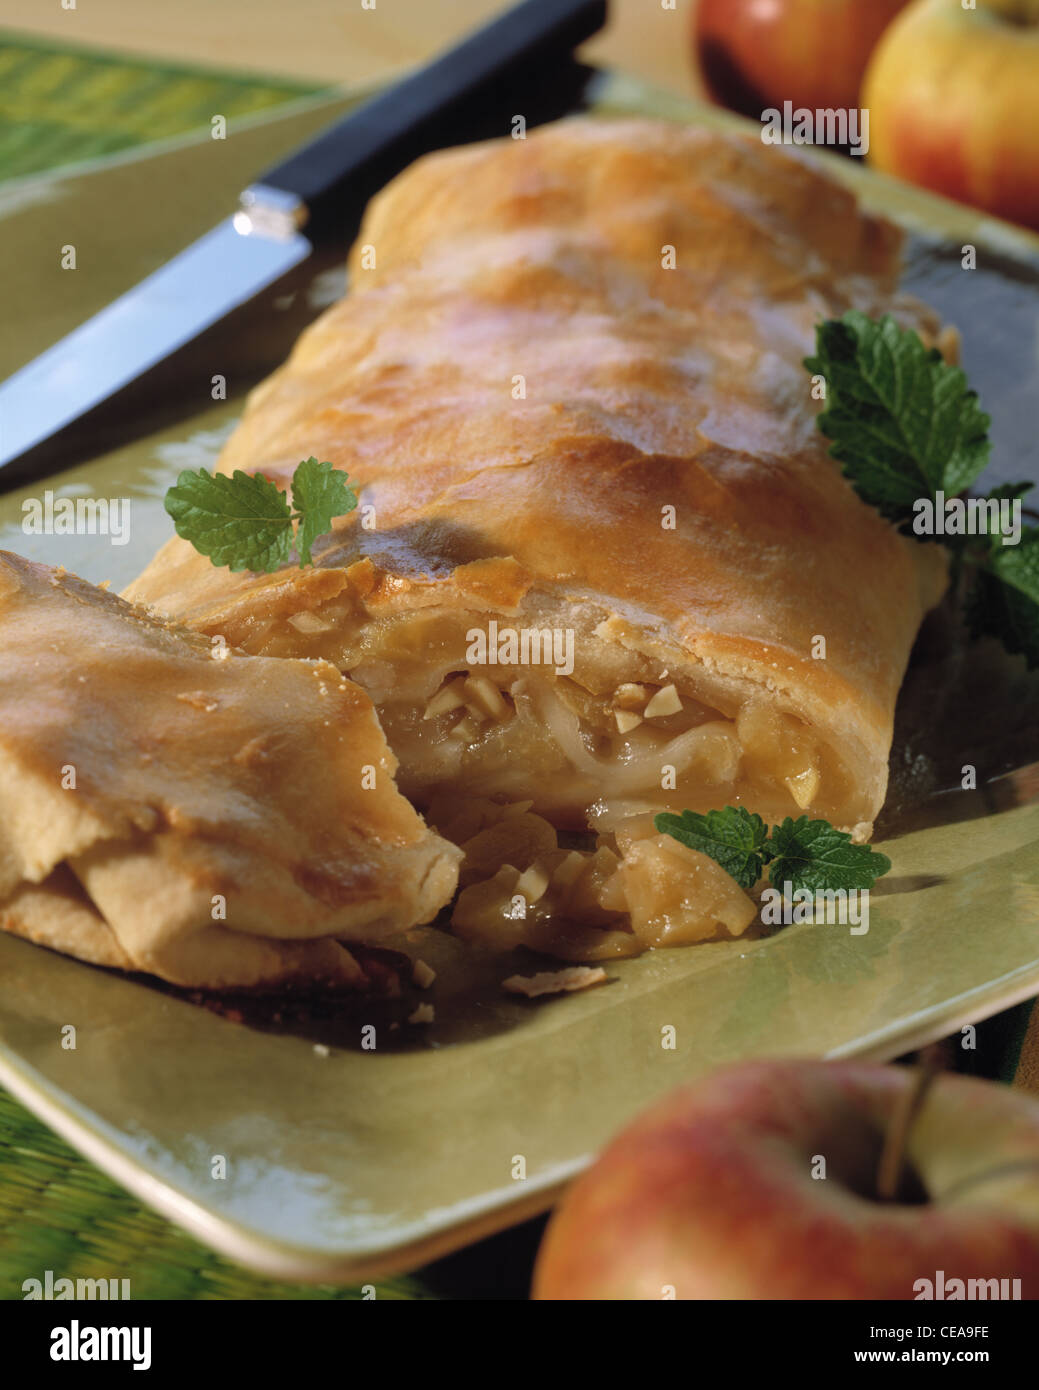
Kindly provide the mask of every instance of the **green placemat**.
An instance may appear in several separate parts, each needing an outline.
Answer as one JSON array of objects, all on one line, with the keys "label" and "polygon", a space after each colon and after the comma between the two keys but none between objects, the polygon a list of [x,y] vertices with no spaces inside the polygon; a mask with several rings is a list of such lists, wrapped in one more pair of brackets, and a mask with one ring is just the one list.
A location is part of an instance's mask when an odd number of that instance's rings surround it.
[{"label": "green placemat", "polygon": [[0,29],[0,180],[26,176],[195,132],[211,132],[213,116],[223,116],[228,123],[253,116],[290,101],[328,89],[326,85],[163,64],[86,49],[47,43]]},{"label": "green placemat", "polygon": [[[358,1300],[365,1296],[360,1287],[302,1286],[261,1279],[220,1258],[132,1198],[0,1089],[0,1296],[7,1300],[24,1298],[23,1282],[28,1279],[44,1280],[48,1269],[56,1279],[129,1279],[133,1299],[287,1299]],[[399,1277],[373,1283],[376,1299],[436,1299],[417,1278]]]}]

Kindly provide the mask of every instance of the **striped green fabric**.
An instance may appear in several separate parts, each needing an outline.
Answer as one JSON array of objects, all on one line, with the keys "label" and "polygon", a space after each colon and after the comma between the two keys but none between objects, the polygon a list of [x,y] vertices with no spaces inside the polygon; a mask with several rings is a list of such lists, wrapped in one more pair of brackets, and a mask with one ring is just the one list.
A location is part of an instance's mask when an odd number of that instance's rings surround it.
[{"label": "striped green fabric", "polygon": [[223,116],[229,124],[325,88],[321,85],[192,69],[75,48],[61,48],[0,29],[0,180],[21,177],[72,163],[98,158],[156,141],[210,129],[213,116]]},{"label": "striped green fabric", "polygon": [[[126,1193],[0,1089],[0,1299],[24,1299],[23,1282],[29,1279],[44,1280],[47,1269],[57,1278],[129,1278],[131,1299],[360,1300],[360,1286],[341,1287],[288,1284],[260,1278],[217,1256]],[[436,1299],[418,1278],[400,1276],[375,1282],[376,1299]]]}]

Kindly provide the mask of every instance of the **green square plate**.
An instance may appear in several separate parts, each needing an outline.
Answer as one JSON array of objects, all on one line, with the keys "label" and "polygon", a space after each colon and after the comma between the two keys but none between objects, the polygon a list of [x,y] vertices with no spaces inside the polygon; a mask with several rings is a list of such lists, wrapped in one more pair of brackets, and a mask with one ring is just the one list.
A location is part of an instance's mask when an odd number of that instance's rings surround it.
[{"label": "green square plate", "polygon": [[[588,993],[533,1003],[502,994],[498,982],[514,966],[471,956],[449,935],[429,927],[417,935],[419,953],[438,969],[432,1027],[394,1026],[393,1005],[353,1005],[336,1016],[228,1017],[144,982],[95,969],[12,938],[0,938],[0,1083],[136,1195],[223,1253],[278,1278],[352,1281],[412,1266],[545,1208],[609,1135],[661,1091],[718,1063],[753,1055],[893,1056],[1039,993],[1039,816],[1034,682],[988,647],[950,648],[938,617],[903,691],[884,844],[895,866],[875,897],[867,936],[835,927],[795,926],[767,939],[665,951],[610,966],[611,984]],[[87,173],[12,182],[0,190],[0,259],[17,269],[5,308],[17,330],[0,345],[0,373],[11,371],[218,220],[238,187],[349,104],[342,97],[234,131],[226,142],[198,141]],[[1039,476],[1026,452],[1037,436],[1038,367],[1032,340],[1039,296],[1038,240],[835,160],[871,204],[906,222],[914,234],[906,277],[964,330],[966,365],[996,419],[997,471],[1005,477]],[[208,462],[240,411],[243,388],[231,361],[200,370],[197,409],[187,400],[174,427],[148,418],[131,444],[47,482],[58,491],[133,498],[131,543],[114,548],[106,537],[35,537],[21,533],[21,492],[0,498],[0,545],[121,587],[171,531],[160,500],[178,468]],[[731,119],[616,78],[603,79],[598,106],[727,125]],[[913,782],[950,783],[941,758],[984,766],[994,777],[978,791],[942,795],[913,810]],[[228,375],[233,399],[213,404],[208,381],[216,370]],[[60,270],[60,246],[77,245],[79,270]],[[979,269],[960,270],[961,245],[977,245]],[[376,1049],[361,1049],[363,1025],[376,1026]],[[62,1048],[62,1029],[72,1024],[77,1047]],[[327,275],[313,290],[327,297],[337,286]],[[952,738],[936,749],[932,736],[940,724]]]}]

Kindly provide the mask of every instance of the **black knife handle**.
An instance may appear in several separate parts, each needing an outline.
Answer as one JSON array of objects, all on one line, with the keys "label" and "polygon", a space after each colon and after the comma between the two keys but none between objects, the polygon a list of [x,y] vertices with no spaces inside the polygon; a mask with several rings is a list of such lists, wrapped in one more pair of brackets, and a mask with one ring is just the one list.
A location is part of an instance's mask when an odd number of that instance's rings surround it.
[{"label": "black knife handle", "polygon": [[321,223],[334,216],[341,195],[348,192],[351,200],[366,198],[421,154],[443,146],[445,125],[455,142],[465,138],[468,116],[479,117],[481,105],[507,94],[514,100],[521,99],[524,78],[536,87],[543,70],[558,70],[574,47],[602,27],[607,16],[607,0],[525,0],[408,78],[359,107],[267,173],[246,194],[277,190],[286,208],[294,206],[296,225]]}]

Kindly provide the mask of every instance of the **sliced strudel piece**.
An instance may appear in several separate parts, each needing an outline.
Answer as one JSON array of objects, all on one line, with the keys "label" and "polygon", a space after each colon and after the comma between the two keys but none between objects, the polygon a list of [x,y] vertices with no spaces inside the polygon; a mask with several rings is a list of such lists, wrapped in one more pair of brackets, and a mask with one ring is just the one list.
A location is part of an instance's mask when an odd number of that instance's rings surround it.
[{"label": "sliced strudel piece", "polygon": [[258,987],[291,981],[364,986],[364,972],[349,952],[348,942],[376,944],[390,933],[431,919],[455,890],[459,851],[430,831],[394,786],[395,766],[368,696],[326,662],[253,658],[153,617],[63,571],[0,552],[0,925],[14,933],[95,963],[151,972],[177,984],[211,988]]}]

